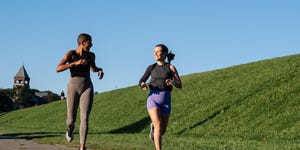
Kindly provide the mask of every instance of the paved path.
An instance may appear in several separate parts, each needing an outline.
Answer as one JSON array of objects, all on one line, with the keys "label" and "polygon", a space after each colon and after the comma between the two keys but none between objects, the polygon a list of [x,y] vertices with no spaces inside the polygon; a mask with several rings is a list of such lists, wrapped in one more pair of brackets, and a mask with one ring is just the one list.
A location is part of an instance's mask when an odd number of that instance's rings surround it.
[{"label": "paved path", "polygon": [[38,143],[30,140],[18,139],[16,139],[12,137],[6,136],[1,136],[0,134],[0,150],[78,150],[78,148],[67,147],[62,145],[58,145],[40,144]]}]

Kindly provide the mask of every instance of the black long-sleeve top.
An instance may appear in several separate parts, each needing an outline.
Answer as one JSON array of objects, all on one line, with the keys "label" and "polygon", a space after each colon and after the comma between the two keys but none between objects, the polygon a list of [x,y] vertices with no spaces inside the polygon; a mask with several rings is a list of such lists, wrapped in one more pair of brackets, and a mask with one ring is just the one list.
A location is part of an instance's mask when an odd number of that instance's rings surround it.
[{"label": "black long-sleeve top", "polygon": [[146,82],[151,75],[150,83],[149,81],[149,86],[150,90],[168,91],[172,91],[172,85],[166,85],[165,81],[167,80],[165,79],[172,79],[173,77],[172,73],[170,69],[170,64],[168,63],[166,63],[162,65],[158,65],[155,63],[156,64],[149,65],[146,70],[139,82],[139,86],[143,82],[147,83]]}]

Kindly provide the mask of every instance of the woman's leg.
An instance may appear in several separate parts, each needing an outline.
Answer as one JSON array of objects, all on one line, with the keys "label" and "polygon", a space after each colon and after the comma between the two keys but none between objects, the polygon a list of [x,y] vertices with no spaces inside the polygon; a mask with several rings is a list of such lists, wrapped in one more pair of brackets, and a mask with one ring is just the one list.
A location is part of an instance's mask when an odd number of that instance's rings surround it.
[{"label": "woman's leg", "polygon": [[161,126],[161,134],[164,135],[166,131],[168,123],[169,118],[171,111],[171,96],[170,92],[166,92],[164,96],[164,102],[162,107],[160,108],[162,109],[161,118],[162,125]]},{"label": "woman's leg", "polygon": [[161,119],[161,113],[159,108],[155,107],[153,108],[149,110],[148,109],[148,113],[154,126],[154,142],[156,150],[160,150],[161,148],[161,141],[162,139],[161,134],[162,136],[161,132],[161,128],[162,124]]},{"label": "woman's leg", "polygon": [[88,125],[89,115],[91,111],[93,102],[93,88],[92,86],[88,88],[82,93],[80,100],[80,147],[83,148],[85,147],[86,140],[88,132]]},{"label": "woman's leg", "polygon": [[71,83],[69,83],[67,87],[67,117],[66,121],[67,129],[70,133],[73,133],[74,128],[74,124],[76,120],[78,106],[79,104],[79,97],[76,91],[77,88]]},{"label": "woman's leg", "polygon": [[161,135],[164,135],[166,133],[169,117],[169,115],[162,113],[161,116]]}]

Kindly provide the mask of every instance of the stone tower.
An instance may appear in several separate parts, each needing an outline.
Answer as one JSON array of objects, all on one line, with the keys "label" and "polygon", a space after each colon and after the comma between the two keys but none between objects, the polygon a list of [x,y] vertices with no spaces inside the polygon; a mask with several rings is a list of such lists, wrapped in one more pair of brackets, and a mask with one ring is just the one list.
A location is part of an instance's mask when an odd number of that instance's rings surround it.
[{"label": "stone tower", "polygon": [[27,73],[24,67],[24,66],[23,64],[17,73],[14,77],[14,87],[20,86],[29,88],[30,86],[30,78]]}]

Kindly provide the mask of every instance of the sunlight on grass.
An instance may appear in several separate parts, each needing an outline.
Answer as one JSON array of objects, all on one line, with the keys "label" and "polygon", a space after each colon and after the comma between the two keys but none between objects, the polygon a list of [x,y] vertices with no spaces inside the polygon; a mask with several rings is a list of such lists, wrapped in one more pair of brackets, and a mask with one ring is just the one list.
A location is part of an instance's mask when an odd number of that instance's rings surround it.
[{"label": "sunlight on grass", "polygon": [[[183,90],[175,89],[172,93],[172,111],[167,132],[163,140],[163,148],[172,150],[183,149],[300,149],[300,117],[299,113],[300,107],[300,83],[300,54],[286,57],[277,58],[206,72],[187,75],[182,77],[183,85]],[[90,120],[90,128],[87,142],[88,148],[109,150],[116,149],[142,149],[149,150],[153,149],[153,144],[148,135],[150,121],[146,111],[145,104],[147,93],[140,90],[137,86],[96,94]],[[0,115],[0,132],[7,135],[28,139],[32,139],[42,143],[59,144],[77,147],[79,140],[78,135],[79,119],[76,120],[75,139],[72,143],[65,142],[65,124],[66,110],[65,101],[58,101],[49,104],[15,111]]]}]

